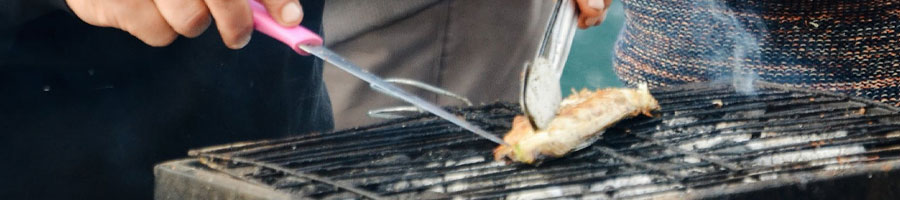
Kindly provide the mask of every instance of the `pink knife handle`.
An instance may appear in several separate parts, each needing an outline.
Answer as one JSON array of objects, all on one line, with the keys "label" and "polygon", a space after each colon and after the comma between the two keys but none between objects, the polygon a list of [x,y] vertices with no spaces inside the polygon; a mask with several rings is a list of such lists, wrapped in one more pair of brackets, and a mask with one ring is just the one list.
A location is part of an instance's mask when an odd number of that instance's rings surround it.
[{"label": "pink knife handle", "polygon": [[254,27],[257,30],[290,46],[293,50],[302,55],[308,55],[310,54],[299,48],[299,45],[306,45],[315,46],[322,45],[323,41],[320,36],[301,26],[289,27],[284,27],[277,23],[269,14],[264,6],[254,0],[249,0],[253,15]]}]

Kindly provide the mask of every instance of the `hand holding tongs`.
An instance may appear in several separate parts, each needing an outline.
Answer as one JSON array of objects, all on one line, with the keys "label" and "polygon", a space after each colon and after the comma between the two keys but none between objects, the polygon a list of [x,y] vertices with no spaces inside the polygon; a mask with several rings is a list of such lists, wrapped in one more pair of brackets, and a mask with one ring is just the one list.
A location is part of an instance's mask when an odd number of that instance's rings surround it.
[{"label": "hand holding tongs", "polygon": [[293,50],[302,55],[307,55],[312,54],[357,77],[367,82],[374,87],[383,92],[414,105],[422,109],[462,127],[480,136],[488,139],[496,143],[506,145],[501,139],[469,123],[460,117],[450,113],[445,110],[418,97],[408,93],[403,90],[364,70],[351,63],[337,54],[322,46],[323,41],[321,37],[305,28],[301,26],[289,27],[283,27],[275,21],[261,4],[253,0],[249,0],[253,14],[254,28],[259,31],[280,41],[290,46]]}]

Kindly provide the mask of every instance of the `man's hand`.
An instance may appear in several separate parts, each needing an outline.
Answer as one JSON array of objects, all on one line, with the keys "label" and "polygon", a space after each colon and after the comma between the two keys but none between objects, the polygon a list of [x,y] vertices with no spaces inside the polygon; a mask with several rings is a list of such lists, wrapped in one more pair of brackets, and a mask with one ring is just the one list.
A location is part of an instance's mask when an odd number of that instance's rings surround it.
[{"label": "man's hand", "polygon": [[612,3],[612,0],[576,0],[580,13],[578,17],[578,27],[583,29],[601,24],[605,20],[606,14],[610,4]]},{"label": "man's hand", "polygon": [[[128,32],[150,46],[165,46],[174,41],[178,34],[191,38],[199,35],[207,29],[212,20],[210,16],[215,19],[218,29],[225,44],[232,49],[238,49],[243,47],[249,42],[253,29],[251,12],[248,0],[65,0],[69,6],[79,18],[89,24],[104,27],[114,27]],[[277,22],[284,26],[297,26],[303,18],[303,12],[298,0],[258,0],[268,11]]]}]

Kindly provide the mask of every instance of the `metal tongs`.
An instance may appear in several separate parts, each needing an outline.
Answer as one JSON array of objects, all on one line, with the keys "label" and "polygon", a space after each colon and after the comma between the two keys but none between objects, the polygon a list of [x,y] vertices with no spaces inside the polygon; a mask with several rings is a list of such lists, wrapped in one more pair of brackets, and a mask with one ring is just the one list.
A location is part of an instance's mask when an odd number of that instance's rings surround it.
[{"label": "metal tongs", "polygon": [[549,20],[541,43],[534,59],[525,64],[522,76],[520,96],[520,103],[523,111],[535,129],[544,129],[555,116],[562,98],[560,84],[560,80],[577,27],[577,8],[574,0],[557,0]]}]

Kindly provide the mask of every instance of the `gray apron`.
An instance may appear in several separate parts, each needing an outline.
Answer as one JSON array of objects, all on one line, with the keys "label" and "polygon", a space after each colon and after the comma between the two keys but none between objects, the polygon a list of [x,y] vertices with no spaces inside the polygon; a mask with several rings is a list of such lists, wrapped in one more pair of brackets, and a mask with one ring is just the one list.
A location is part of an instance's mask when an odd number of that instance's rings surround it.
[{"label": "gray apron", "polygon": [[[520,72],[524,63],[534,57],[554,1],[530,0],[381,0],[333,0],[326,3],[324,22],[327,45],[359,65],[380,76],[414,79],[442,88],[466,97],[476,104],[498,101],[517,101]],[[369,110],[406,104],[370,89],[367,84],[333,67],[325,67],[324,77],[332,102],[336,129],[369,124],[379,121],[365,115]],[[463,105],[461,101],[410,87],[405,87],[414,93],[441,105]]]}]

